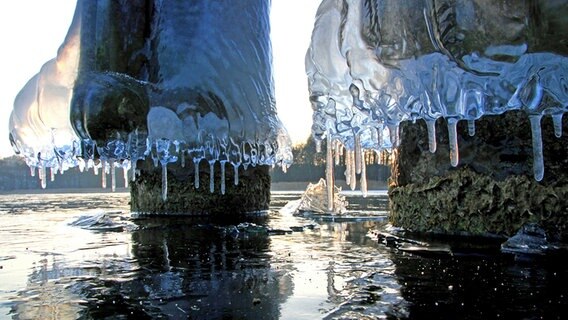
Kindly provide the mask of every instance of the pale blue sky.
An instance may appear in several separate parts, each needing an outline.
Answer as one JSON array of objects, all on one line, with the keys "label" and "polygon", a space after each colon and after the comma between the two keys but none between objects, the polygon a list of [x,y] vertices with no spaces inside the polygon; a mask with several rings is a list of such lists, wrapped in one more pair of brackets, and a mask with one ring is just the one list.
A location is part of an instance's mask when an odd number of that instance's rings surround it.
[{"label": "pale blue sky", "polygon": [[[18,0],[4,2],[0,17],[0,37],[3,43],[0,53],[0,76],[2,85],[0,91],[0,157],[12,156],[13,152],[8,139],[8,120],[13,107],[14,98],[27,81],[38,72],[43,64],[54,57],[65,36],[70,25],[76,4],[76,0]],[[315,13],[321,0],[272,0],[272,37],[276,100],[279,115],[295,143],[305,141],[310,134],[311,120],[311,109],[308,98],[307,78],[304,69],[304,58],[311,36]]]}]

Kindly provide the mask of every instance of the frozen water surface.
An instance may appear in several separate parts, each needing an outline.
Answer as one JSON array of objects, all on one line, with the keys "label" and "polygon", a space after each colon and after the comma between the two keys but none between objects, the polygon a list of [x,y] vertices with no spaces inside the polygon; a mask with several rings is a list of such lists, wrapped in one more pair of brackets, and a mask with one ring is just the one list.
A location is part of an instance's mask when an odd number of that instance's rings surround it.
[{"label": "frozen water surface", "polygon": [[500,251],[499,242],[483,239],[453,241],[431,238],[400,238],[386,244],[377,240],[377,233],[393,233],[387,222],[388,203],[385,192],[370,192],[366,198],[352,191],[343,192],[350,204],[343,214],[333,216],[315,213],[311,216],[296,216],[281,210],[288,202],[300,199],[302,191],[273,192],[270,214],[265,219],[221,222],[186,218],[132,219],[128,210],[128,193],[0,195],[0,318],[24,319],[37,318],[125,318],[148,319],[162,318],[223,319],[229,318],[260,319],[371,319],[454,318],[469,319],[492,318],[561,318],[568,304],[568,272],[564,266],[565,253],[517,259]]}]

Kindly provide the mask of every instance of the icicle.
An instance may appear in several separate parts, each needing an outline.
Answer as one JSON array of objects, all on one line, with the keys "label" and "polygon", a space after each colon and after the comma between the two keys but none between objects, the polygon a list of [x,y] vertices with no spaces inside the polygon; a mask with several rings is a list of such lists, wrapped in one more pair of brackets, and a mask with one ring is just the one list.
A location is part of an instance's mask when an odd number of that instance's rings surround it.
[{"label": "icicle", "polygon": [[199,174],[199,165],[200,159],[194,158],[194,169],[195,167],[194,174],[194,185],[196,189],[199,189],[200,185]]},{"label": "icicle", "polygon": [[339,140],[335,140],[335,165],[339,165],[340,163],[340,154],[341,156],[340,149],[342,149],[343,148],[340,141]]},{"label": "icicle", "polygon": [[134,182],[136,178],[136,167],[137,159],[132,159],[131,162],[131,181],[133,181]]},{"label": "icicle", "polygon": [[395,125],[389,125],[387,126],[389,130],[390,139],[392,146],[396,148],[397,147],[399,146],[399,125],[397,124]]},{"label": "icicle", "polygon": [[351,178],[351,162],[350,151],[348,150],[346,151],[345,160],[345,166],[346,168],[344,173],[347,184],[350,184]]},{"label": "icicle", "polygon": [[126,164],[124,164],[123,169],[124,188],[128,188],[129,187],[128,176],[128,165]]},{"label": "icicle", "polygon": [[259,146],[255,144],[251,144],[251,150],[250,154],[251,164],[255,168],[258,163],[258,148]]},{"label": "icicle", "polygon": [[236,187],[239,183],[239,164],[233,164],[234,172],[234,184]]},{"label": "icicle", "polygon": [[41,184],[42,189],[45,189],[46,187],[46,169],[45,165],[42,164],[39,168],[39,176]]},{"label": "icicle", "polygon": [[162,200],[165,202],[167,200],[168,188],[167,167],[167,162],[163,162],[165,163],[162,163]]},{"label": "icicle", "polygon": [[319,153],[321,152],[321,140],[317,139],[315,139],[315,142],[316,152]]},{"label": "icicle", "polygon": [[530,115],[529,118],[531,126],[532,137],[533,159],[533,169],[534,177],[536,181],[541,181],[543,177],[544,173],[544,163],[542,147],[541,121],[542,115],[538,114],[539,115]]},{"label": "icicle", "polygon": [[242,149],[242,156],[241,154],[242,159],[242,163],[245,170],[247,170],[248,166],[250,163],[250,156],[251,155],[247,154],[247,150],[251,148],[247,148],[247,145],[251,145],[246,142],[242,142],[241,151]]},{"label": "icicle", "polygon": [[562,121],[563,113],[558,113],[560,114],[553,114],[552,117],[554,129],[555,136],[559,139],[562,135]]},{"label": "icicle", "polygon": [[52,167],[50,167],[50,180],[52,183],[55,179],[55,175],[56,169]]},{"label": "icicle", "polygon": [[210,193],[213,193],[214,191],[214,165],[215,161],[213,160],[214,161],[209,161],[210,167],[210,183],[209,190],[210,188]]},{"label": "icicle", "polygon": [[361,166],[361,175],[360,180],[362,196],[365,198],[367,197],[368,193],[367,186],[366,169],[366,165],[365,161],[362,161]]},{"label": "icicle", "polygon": [[355,161],[355,153],[354,151],[350,151],[349,150],[348,155],[350,158],[350,179],[349,183],[351,190],[355,190],[356,186],[356,179],[355,166],[356,168]]},{"label": "icicle", "polygon": [[84,172],[85,167],[86,165],[84,160],[82,159],[78,159],[78,162],[79,170],[81,173]]},{"label": "icicle", "polygon": [[468,120],[467,123],[468,128],[468,132],[469,136],[475,136],[476,130],[475,125],[475,121],[473,120]]},{"label": "icicle", "polygon": [[114,192],[115,192],[116,186],[116,181],[115,164],[114,166],[115,162],[114,159],[111,159],[109,163],[111,176],[111,191]]},{"label": "icicle", "polygon": [[36,168],[35,166],[31,166],[29,167],[30,171],[30,175],[31,177],[35,177],[36,176],[35,172]]},{"label": "icicle", "polygon": [[98,175],[99,172],[98,167],[97,165],[93,164],[93,169],[94,175]]},{"label": "icicle", "polygon": [[435,153],[437,148],[436,133],[436,126],[435,128],[436,121],[434,120],[426,120],[428,134],[429,150],[431,153]]},{"label": "icicle", "polygon": [[459,153],[457,135],[457,124],[458,120],[454,118],[450,118],[447,120],[448,126],[449,141],[450,155],[451,165],[455,167],[458,165],[459,161]]},{"label": "icicle", "polygon": [[184,168],[185,166],[185,152],[181,152],[181,167]]},{"label": "icicle", "polygon": [[362,153],[360,140],[360,136],[357,134],[354,135],[355,144],[354,148],[355,156],[355,162],[356,174],[360,174],[361,172],[361,166],[362,158],[361,153]]},{"label": "icicle", "polygon": [[225,194],[226,185],[225,178],[225,162],[227,161],[220,161],[221,169],[221,194]]},{"label": "icicle", "polygon": [[102,188],[106,188],[107,187],[106,174],[106,161],[104,160],[102,160]]},{"label": "icicle", "polygon": [[328,204],[327,208],[329,212],[334,212],[334,179],[333,168],[334,170],[332,143],[330,132],[328,130],[327,137],[326,163],[326,178],[327,196],[327,200]]},{"label": "icicle", "polygon": [[287,173],[287,170],[288,166],[286,164],[282,164],[281,166],[283,173]]}]

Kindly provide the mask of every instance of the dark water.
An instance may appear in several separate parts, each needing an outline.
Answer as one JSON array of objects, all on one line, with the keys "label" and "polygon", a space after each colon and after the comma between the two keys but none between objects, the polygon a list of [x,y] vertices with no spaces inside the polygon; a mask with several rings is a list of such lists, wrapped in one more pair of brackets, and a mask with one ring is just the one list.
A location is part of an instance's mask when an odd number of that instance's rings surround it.
[{"label": "dark water", "polygon": [[128,207],[129,196],[125,193],[0,196],[0,319],[324,319],[375,319],[379,318],[446,319],[562,319],[568,310],[568,272],[564,254],[534,258],[516,259],[512,255],[500,253],[496,242],[476,238],[456,243],[446,239],[413,239],[420,242],[387,245],[377,242],[376,231],[388,231],[385,193],[378,192],[365,199],[349,193],[349,218],[329,217],[297,217],[279,210],[289,201],[299,198],[300,192],[273,193],[272,210],[268,217],[254,221],[255,225],[239,225],[235,221],[217,222],[179,218],[153,219],[131,219]]}]

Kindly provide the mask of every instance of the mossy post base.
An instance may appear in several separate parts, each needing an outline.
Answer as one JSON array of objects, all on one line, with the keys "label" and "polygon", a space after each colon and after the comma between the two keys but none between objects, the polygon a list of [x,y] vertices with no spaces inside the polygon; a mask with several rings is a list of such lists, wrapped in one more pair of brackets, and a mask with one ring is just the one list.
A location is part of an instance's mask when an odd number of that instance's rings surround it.
[{"label": "mossy post base", "polygon": [[[541,182],[534,180],[532,168],[533,155],[530,125],[527,116],[522,112],[509,112],[499,116],[488,116],[476,121],[476,134],[469,137],[466,120],[458,123],[458,142],[460,154],[460,164],[455,168],[450,165],[447,125],[445,120],[439,119],[436,124],[438,146],[435,153],[429,153],[426,126],[424,122],[404,123],[401,127],[401,145],[397,150],[389,192],[391,210],[390,221],[393,225],[417,232],[431,232],[448,234],[491,235],[513,236],[524,223],[532,222],[537,223],[545,229],[550,240],[568,242],[568,138],[566,134],[559,138],[555,137],[551,117],[542,117],[542,131],[545,174]],[[568,132],[566,119],[563,123],[563,132]]]},{"label": "mossy post base", "polygon": [[180,215],[203,216],[226,216],[231,217],[262,213],[269,209],[271,180],[268,166],[249,167],[245,170],[239,166],[238,185],[234,185],[234,170],[232,165],[225,163],[225,193],[221,194],[221,164],[216,161],[214,169],[214,191],[210,193],[210,176],[209,163],[201,161],[199,167],[199,188],[195,187],[194,165],[192,161],[182,168],[179,162],[167,165],[167,200],[162,200],[162,167],[154,167],[152,160],[138,161],[140,173],[131,185],[131,212],[143,215]]}]

